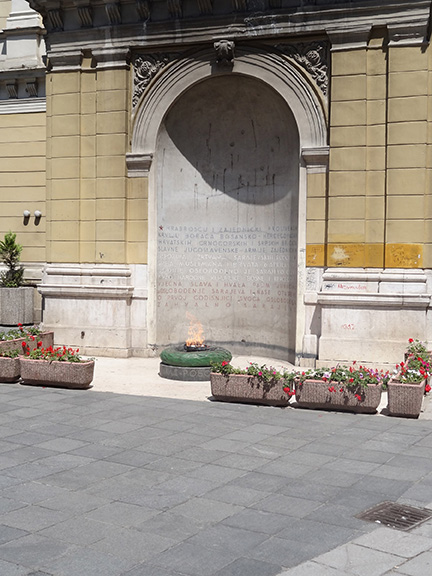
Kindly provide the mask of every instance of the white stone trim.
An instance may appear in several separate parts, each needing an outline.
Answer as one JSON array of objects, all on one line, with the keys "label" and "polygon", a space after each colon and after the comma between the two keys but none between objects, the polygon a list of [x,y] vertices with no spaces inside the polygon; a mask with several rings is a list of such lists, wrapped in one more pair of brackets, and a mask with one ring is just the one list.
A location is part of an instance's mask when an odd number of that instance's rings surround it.
[{"label": "white stone trim", "polygon": [[39,97],[41,98],[24,99],[10,100],[6,100],[0,101],[0,114],[21,114],[25,113],[46,112],[46,97]]}]

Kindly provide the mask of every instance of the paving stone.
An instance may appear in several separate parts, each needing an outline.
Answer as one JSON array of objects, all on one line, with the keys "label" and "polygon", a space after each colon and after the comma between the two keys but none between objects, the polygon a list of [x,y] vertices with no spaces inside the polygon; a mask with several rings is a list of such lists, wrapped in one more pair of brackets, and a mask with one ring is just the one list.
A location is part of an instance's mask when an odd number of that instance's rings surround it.
[{"label": "paving stone", "polygon": [[281,571],[277,565],[246,558],[240,558],[218,571],[214,576],[276,576]]},{"label": "paving stone", "polygon": [[38,505],[29,505],[6,514],[2,515],[1,521],[4,525],[28,531],[38,531],[42,529],[53,525],[64,520],[70,515],[63,511],[51,510]]},{"label": "paving stone", "polygon": [[0,493],[6,498],[17,500],[22,503],[35,504],[44,500],[63,494],[64,490],[54,486],[49,486],[39,482],[28,481],[30,482],[25,482],[5,488]]},{"label": "paving stone", "polygon": [[69,543],[81,546],[90,545],[112,535],[117,533],[117,527],[80,515],[58,523],[48,528],[39,531],[38,534],[47,537],[60,540]]},{"label": "paving stone", "polygon": [[106,504],[91,511],[86,514],[86,517],[95,520],[116,526],[133,527],[141,526],[146,521],[153,518],[159,514],[156,510],[132,504],[117,501]]},{"label": "paving stone", "polygon": [[398,531],[387,527],[382,527],[371,533],[362,536],[354,540],[352,543],[372,549],[393,554],[407,558],[411,558],[432,548],[432,538],[423,537],[417,533],[416,534]]},{"label": "paving stone", "polygon": [[137,562],[116,557],[106,552],[102,552],[89,548],[76,548],[59,557],[54,558],[44,563],[43,568],[55,576],[118,576],[122,574],[133,567]]},{"label": "paving stone", "polygon": [[[61,556],[71,549],[71,545],[60,541],[40,536],[36,534],[30,534],[0,545],[0,559],[13,563],[19,562],[20,565],[26,566],[30,569],[34,569],[53,559]],[[56,576],[60,576],[58,573],[52,572]]]},{"label": "paving stone", "polygon": [[231,504],[216,502],[206,498],[191,498],[186,502],[175,507],[172,511],[176,514],[180,514],[191,518],[199,522],[208,523],[219,522],[243,510],[242,507]]},{"label": "paving stone", "polygon": [[259,510],[246,509],[236,514],[232,515],[223,521],[223,524],[248,530],[259,532],[270,535],[275,534],[288,526],[292,522],[293,518],[284,515],[267,512]]},{"label": "paving stone", "polygon": [[234,504],[246,507],[256,503],[265,498],[268,497],[268,492],[259,491],[253,489],[230,485],[224,485],[205,493],[208,499]]},{"label": "paving stone", "polygon": [[185,542],[173,547],[151,559],[150,565],[160,566],[163,568],[176,570],[182,574],[186,574],[189,576],[212,576],[219,570],[223,568],[237,559],[236,554],[229,550],[218,546],[206,547],[199,545],[195,545]]},{"label": "paving stone", "polygon": [[[39,576],[34,572],[29,572],[28,567],[21,566],[13,562],[7,562],[0,559],[0,574],[3,576],[32,576],[32,574]],[[44,575],[40,574],[42,576],[46,576]],[[52,575],[47,575],[50,576]]]},{"label": "paving stone", "polygon": [[206,526],[206,522],[201,522],[192,518],[170,511],[156,513],[152,518],[141,523],[136,526],[140,531],[159,534],[177,542],[180,542],[188,539],[202,530]]},{"label": "paving stone", "polygon": [[112,531],[110,535],[99,540],[92,545],[92,549],[101,552],[105,552],[126,560],[132,560],[136,563],[148,560],[154,556],[170,548],[177,543],[176,541],[161,535],[136,530],[132,528],[131,529],[121,528]]},{"label": "paving stone", "polygon": [[306,516],[312,511],[320,507],[321,503],[311,500],[293,497],[278,494],[276,495],[272,495],[260,501],[252,506],[254,509],[288,515],[289,516],[298,518],[302,518]]},{"label": "paving stone", "polygon": [[395,574],[399,574],[411,576],[424,576],[428,575],[432,573],[432,552],[428,551],[421,554],[414,558],[402,563],[400,561],[396,571],[395,569]]},{"label": "paving stone", "polygon": [[[315,562],[335,568],[342,571],[349,571],[357,576],[382,576],[387,571],[393,568],[401,563],[401,557],[391,554],[367,548],[354,544],[346,544],[316,558]],[[422,574],[427,574],[427,571]]]}]

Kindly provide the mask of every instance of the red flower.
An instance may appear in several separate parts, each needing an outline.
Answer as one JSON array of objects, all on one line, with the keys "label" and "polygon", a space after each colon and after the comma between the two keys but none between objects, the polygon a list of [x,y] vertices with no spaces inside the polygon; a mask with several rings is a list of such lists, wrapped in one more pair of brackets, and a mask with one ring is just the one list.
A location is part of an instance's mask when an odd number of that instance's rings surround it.
[{"label": "red flower", "polygon": [[26,344],[23,340],[22,345],[22,347],[25,348],[26,346]]},{"label": "red flower", "polygon": [[362,399],[360,395],[359,394],[355,394],[356,399],[359,401],[363,400]]},{"label": "red flower", "polygon": [[225,366],[229,364],[229,362],[227,361],[223,361],[222,364],[222,366]]},{"label": "red flower", "polygon": [[283,391],[288,394],[289,392],[290,394],[290,389],[289,387],[285,387],[284,386]]},{"label": "red flower", "polygon": [[38,341],[37,344],[37,348],[41,348],[42,346],[42,341]]},{"label": "red flower", "polygon": [[429,393],[431,390],[431,386],[428,384],[426,384],[425,389],[425,393]]},{"label": "red flower", "polygon": [[410,344],[414,342],[415,341],[411,338],[408,339],[410,340],[408,340]]}]

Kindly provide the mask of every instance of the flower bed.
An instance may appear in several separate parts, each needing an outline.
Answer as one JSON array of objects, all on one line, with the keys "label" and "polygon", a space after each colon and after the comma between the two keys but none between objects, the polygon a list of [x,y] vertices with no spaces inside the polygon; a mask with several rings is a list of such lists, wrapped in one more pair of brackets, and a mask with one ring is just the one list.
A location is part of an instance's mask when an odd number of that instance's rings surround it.
[{"label": "flower bed", "polygon": [[340,410],[367,413],[375,413],[378,407],[381,399],[382,386],[389,380],[389,374],[373,369],[366,368],[362,366],[356,367],[338,366],[328,369],[309,370],[298,374],[294,377],[296,402],[298,406],[307,408]]},{"label": "flower bed", "polygon": [[94,360],[90,359],[88,360],[82,359],[77,350],[71,348],[61,347],[54,348],[51,346],[46,349],[40,346],[33,349],[27,348],[25,351],[25,356],[20,357],[20,363],[22,384],[61,387],[79,389],[85,389],[89,388],[94,376]]},{"label": "flower bed", "polygon": [[8,351],[0,352],[0,382],[5,383],[13,383],[18,381],[20,377],[20,366],[19,355],[17,350]]},{"label": "flower bed", "polygon": [[18,350],[20,354],[24,354],[24,344],[27,343],[31,350],[37,347],[38,342],[40,342],[42,347],[47,348],[54,345],[54,332],[51,331],[43,332],[37,327],[33,326],[29,328],[25,327],[19,324],[17,329],[11,330],[7,332],[0,332],[0,352],[3,352],[13,350]]},{"label": "flower bed", "polygon": [[250,363],[249,367],[245,369],[234,368],[229,362],[225,361],[217,364],[212,364],[212,371],[210,375],[211,391],[213,398],[220,401],[246,403],[262,404],[274,406],[287,406],[293,393],[289,384],[284,378],[284,374],[264,365],[260,367],[254,363]]}]

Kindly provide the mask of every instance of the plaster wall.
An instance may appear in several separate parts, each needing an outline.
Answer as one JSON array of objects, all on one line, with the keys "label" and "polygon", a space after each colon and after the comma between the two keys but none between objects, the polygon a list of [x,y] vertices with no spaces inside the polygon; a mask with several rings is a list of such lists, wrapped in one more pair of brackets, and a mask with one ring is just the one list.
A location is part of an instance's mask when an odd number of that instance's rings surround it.
[{"label": "plaster wall", "polygon": [[6,26],[6,20],[10,12],[11,0],[0,0],[0,30],[5,28]]},{"label": "plaster wall", "polygon": [[[0,232],[1,237],[10,230],[17,234],[17,240],[24,248],[22,254],[22,260],[30,263],[44,263],[46,259],[45,243],[46,239],[46,202],[45,191],[46,177],[45,166],[46,142],[45,113],[34,113],[32,114],[0,114],[0,174],[2,205],[1,209]],[[43,215],[39,222],[35,219],[34,213],[38,209]],[[31,215],[28,219],[23,217],[24,210],[30,211]]]}]

